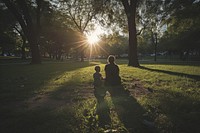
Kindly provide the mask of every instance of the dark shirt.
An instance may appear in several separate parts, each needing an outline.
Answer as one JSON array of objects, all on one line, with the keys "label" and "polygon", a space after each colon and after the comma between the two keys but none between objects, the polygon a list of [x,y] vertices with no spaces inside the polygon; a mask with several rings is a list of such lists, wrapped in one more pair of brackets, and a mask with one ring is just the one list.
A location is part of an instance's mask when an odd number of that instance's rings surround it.
[{"label": "dark shirt", "polygon": [[110,86],[114,86],[122,84],[121,83],[121,79],[119,75],[119,67],[115,64],[107,64],[105,67],[105,75],[106,73],[105,81],[105,85]]},{"label": "dark shirt", "polygon": [[94,86],[94,87],[98,87],[102,85],[102,75],[101,74],[96,72],[96,73],[93,74],[94,84],[93,82]]}]

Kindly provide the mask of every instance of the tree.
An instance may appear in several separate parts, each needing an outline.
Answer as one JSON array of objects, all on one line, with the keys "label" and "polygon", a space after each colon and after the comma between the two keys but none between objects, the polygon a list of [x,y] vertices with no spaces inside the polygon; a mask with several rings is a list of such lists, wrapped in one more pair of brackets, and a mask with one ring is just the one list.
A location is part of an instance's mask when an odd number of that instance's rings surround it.
[{"label": "tree", "polygon": [[25,49],[27,46],[27,41],[26,37],[23,32],[21,28],[21,26],[20,28],[17,24],[14,28],[17,33],[21,36],[22,44],[19,46],[21,50],[21,58],[22,60],[26,59]]},{"label": "tree", "polygon": [[108,50],[107,51],[111,54],[118,56],[116,57],[120,57],[120,56],[127,53],[128,49],[128,45],[125,44],[128,44],[128,37],[123,36],[118,34],[119,33],[115,33],[108,35],[104,40],[104,41],[107,40],[106,44],[108,44],[108,46],[106,46]]},{"label": "tree", "polygon": [[[105,2],[107,9],[106,12],[103,12],[108,16],[106,20],[108,24],[108,26],[113,27],[114,33],[117,30],[123,34],[127,34],[127,32],[129,36],[128,53],[128,58],[129,60],[128,65],[130,66],[137,67],[141,66],[139,64],[138,58],[137,43],[137,33],[136,24],[137,10],[139,3],[139,1],[137,0],[119,0],[117,1]],[[117,25],[118,26],[113,26],[113,25]],[[105,19],[105,18],[106,17],[102,18]]]},{"label": "tree", "polygon": [[183,56],[183,53],[186,53],[186,55],[189,55],[189,52],[194,53],[200,53],[200,40],[198,36],[200,33],[200,17],[199,13],[200,7],[200,1],[190,0],[179,1],[175,1],[169,0],[167,4],[167,9],[166,11],[169,15],[168,19],[166,19],[167,29],[162,39],[162,45],[167,49],[178,51],[180,55],[181,60]]},{"label": "tree", "polygon": [[164,26],[163,22],[167,17],[167,15],[165,9],[165,5],[164,1],[162,1],[158,0],[154,2],[148,1],[146,1],[146,4],[145,18],[147,21],[148,19],[146,28],[150,31],[151,35],[151,39],[152,43],[154,46],[154,61],[158,60],[157,59],[158,40],[160,38],[161,38]]},{"label": "tree", "polygon": [[136,10],[138,2],[137,0],[130,0],[132,1],[126,0],[121,0],[122,3],[124,7],[127,18],[128,23],[129,39],[129,49],[128,53],[129,57],[129,61],[128,65],[131,66],[138,67],[141,65],[139,65],[137,49],[137,39],[136,22]]},{"label": "tree", "polygon": [[14,53],[16,42],[15,43],[16,35],[14,32],[3,32],[5,33],[0,33],[0,45],[1,55],[4,56],[4,54],[9,55],[12,53]]},{"label": "tree", "polygon": [[66,21],[69,22],[71,25],[71,29],[72,29],[79,32],[80,33],[80,37],[82,40],[81,42],[77,43],[79,48],[78,50],[80,54],[82,62],[84,59],[84,51],[87,46],[86,36],[87,32],[91,30],[94,26],[94,18],[100,10],[102,6],[103,5],[99,4],[103,2],[99,2],[92,0],[80,0],[82,1],[74,0],[63,0],[65,1],[61,1],[61,10],[68,20]]},{"label": "tree", "polygon": [[16,41],[15,41],[17,37],[17,35],[13,30],[13,29],[15,26],[17,22],[16,21],[10,12],[6,9],[5,8],[5,4],[4,6],[1,2],[0,4],[0,21],[1,19],[0,24],[0,45],[1,55],[7,54],[8,55],[13,54],[15,50],[16,45]]},{"label": "tree", "polygon": [[30,7],[32,3],[30,1],[20,0],[15,0],[17,1],[11,0],[2,0],[10,11],[12,12],[16,19],[19,23],[30,45],[30,47],[32,55],[32,59],[31,63],[33,64],[37,64],[41,63],[41,61],[38,43],[39,32],[38,32],[40,20],[40,11],[39,13],[41,6],[41,2],[40,0],[36,0],[37,10],[37,14],[36,12],[37,18],[36,16],[37,20],[35,24],[33,21],[33,16],[31,16],[31,13],[29,9],[29,5]]},{"label": "tree", "polygon": [[45,56],[46,52],[52,59],[52,57],[57,59],[58,60],[63,59],[60,57],[62,57],[69,54],[69,50],[78,42],[80,42],[79,37],[77,31],[74,31],[73,27],[73,23],[71,22],[69,18],[67,18],[65,14],[63,16],[63,12],[59,9],[57,9],[53,7],[49,8],[51,9],[46,9],[46,11],[43,11],[41,18],[41,25],[42,27],[40,33],[41,31],[40,41],[41,51]]}]

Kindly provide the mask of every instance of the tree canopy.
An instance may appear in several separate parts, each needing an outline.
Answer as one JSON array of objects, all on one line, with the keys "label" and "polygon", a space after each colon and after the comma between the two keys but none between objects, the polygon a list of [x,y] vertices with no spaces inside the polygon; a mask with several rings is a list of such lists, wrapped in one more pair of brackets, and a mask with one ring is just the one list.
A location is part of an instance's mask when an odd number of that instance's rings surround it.
[{"label": "tree canopy", "polygon": [[[0,0],[0,16],[1,20],[0,25],[0,42],[1,52],[2,56],[6,52],[13,52],[17,48],[16,44],[23,51],[21,55],[25,56],[25,49],[29,49],[32,59],[32,63],[41,63],[40,59],[41,55],[45,56],[49,55],[50,58],[62,59],[63,56],[73,55],[75,57],[83,59],[86,55],[88,48],[87,35],[93,33],[97,27],[103,30],[101,34],[102,39],[99,45],[98,50],[100,55],[104,54],[106,55],[110,54],[121,55],[128,54],[129,66],[139,67],[138,55],[143,54],[152,53],[157,46],[159,51],[178,51],[179,53],[186,52],[193,52],[200,53],[200,41],[198,36],[200,33],[200,17],[199,13],[200,7],[200,2],[197,0],[167,0],[161,1],[157,0],[153,1],[145,0],[141,1],[135,0],[118,0],[114,1],[106,0],[101,1],[91,0],[85,0],[81,1],[75,0],[60,0],[56,1],[52,0],[48,1],[42,0]],[[154,47],[156,39],[158,44]],[[116,41],[110,41],[114,39]]]}]

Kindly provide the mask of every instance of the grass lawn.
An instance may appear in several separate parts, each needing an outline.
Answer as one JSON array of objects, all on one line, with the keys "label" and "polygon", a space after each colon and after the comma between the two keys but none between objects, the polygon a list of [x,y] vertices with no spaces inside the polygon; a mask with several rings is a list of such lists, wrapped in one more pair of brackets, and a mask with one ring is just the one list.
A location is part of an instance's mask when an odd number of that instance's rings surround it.
[{"label": "grass lawn", "polygon": [[[93,93],[92,78],[94,71],[94,66],[98,64],[102,68],[101,72],[104,76],[104,70],[105,62],[78,62],[69,61],[65,62],[45,62],[40,65],[18,64],[7,64],[0,65],[0,72],[1,76],[0,85],[0,133],[58,133],[103,132],[122,132],[147,133],[151,132],[168,133],[200,133],[200,127],[200,65],[195,65],[182,63],[174,64],[157,64],[141,63],[141,68],[128,67],[125,61],[118,62],[120,69],[120,75],[122,79],[123,87],[127,95],[123,95],[116,97],[112,97],[108,92],[105,98],[105,102],[102,106],[102,112],[108,111],[100,117],[96,111],[96,100]],[[108,122],[104,127],[100,126],[100,122]]]}]

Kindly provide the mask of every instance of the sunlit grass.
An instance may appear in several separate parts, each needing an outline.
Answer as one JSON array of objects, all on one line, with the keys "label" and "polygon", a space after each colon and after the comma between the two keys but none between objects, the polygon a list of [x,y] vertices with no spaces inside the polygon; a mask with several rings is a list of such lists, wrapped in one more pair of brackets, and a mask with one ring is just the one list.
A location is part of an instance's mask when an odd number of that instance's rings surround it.
[{"label": "sunlit grass", "polygon": [[[168,130],[169,131],[180,132],[184,131],[185,132],[195,132],[199,129],[197,124],[199,120],[200,100],[200,66],[191,66],[169,65],[142,65],[145,67],[150,69],[144,69],[132,68],[121,65],[121,71],[122,77],[127,84],[131,82],[132,78],[140,80],[146,88],[150,88],[155,92],[150,95],[146,95],[138,100],[141,105],[148,111],[155,120],[156,125],[160,131],[164,131]],[[179,127],[177,130],[177,126]]]},{"label": "sunlit grass", "polygon": [[[126,128],[120,120],[116,112],[115,107],[109,95],[106,96],[107,103],[110,108],[112,125],[105,129],[99,128],[95,120],[99,121],[95,113],[96,107],[96,100],[93,94],[92,75],[94,72],[94,67],[97,63],[101,68],[101,72],[105,77],[104,70],[105,65],[100,62],[65,62],[63,63],[45,63],[41,65],[25,65],[21,64],[17,65],[6,65],[0,66],[1,75],[0,86],[0,107],[1,121],[0,126],[2,131],[7,132],[61,132],[94,132],[113,131],[126,131]],[[136,80],[142,84],[146,90],[148,88],[153,90],[153,93],[143,94],[135,98],[140,106],[145,109],[147,115],[152,118],[155,125],[159,132],[194,132],[198,130],[200,103],[200,81],[199,77],[200,73],[200,66],[184,65],[158,65],[140,64],[145,68],[137,68],[129,67],[122,62],[119,66],[120,68],[120,74],[124,86],[128,89],[134,89],[134,85]],[[139,127],[138,132],[143,131],[143,129]],[[87,116],[84,112],[88,112]],[[143,116],[141,116],[141,120],[143,120]],[[90,119],[94,120],[91,123]]]}]

